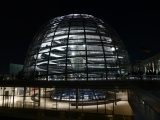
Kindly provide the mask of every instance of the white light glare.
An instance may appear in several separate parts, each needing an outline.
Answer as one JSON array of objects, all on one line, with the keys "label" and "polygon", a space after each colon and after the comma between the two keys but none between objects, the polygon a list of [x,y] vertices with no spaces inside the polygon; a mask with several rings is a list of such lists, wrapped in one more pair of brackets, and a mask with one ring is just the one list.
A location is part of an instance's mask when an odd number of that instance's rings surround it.
[{"label": "white light glare", "polygon": [[115,48],[113,47],[111,47],[111,51],[115,51]]},{"label": "white light glare", "polygon": [[72,51],[72,55],[75,55],[74,51],[73,53]]},{"label": "white light glare", "polygon": [[70,48],[74,48],[75,46],[74,45],[70,45]]}]

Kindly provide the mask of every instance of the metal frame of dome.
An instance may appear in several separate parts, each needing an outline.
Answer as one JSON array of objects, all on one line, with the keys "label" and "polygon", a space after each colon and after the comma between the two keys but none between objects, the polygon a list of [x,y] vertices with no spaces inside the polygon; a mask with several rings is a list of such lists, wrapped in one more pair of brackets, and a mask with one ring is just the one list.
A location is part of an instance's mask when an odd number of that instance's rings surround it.
[{"label": "metal frame of dome", "polygon": [[114,30],[107,24],[100,19],[88,14],[70,14],[63,16],[57,17],[51,20],[45,24],[35,36],[29,48],[25,59],[23,71],[24,73],[25,79],[43,80],[50,81],[82,81],[82,80],[86,81],[99,80],[116,79],[118,75],[123,75],[127,74],[129,65],[129,59],[128,54],[123,43],[120,38]]}]

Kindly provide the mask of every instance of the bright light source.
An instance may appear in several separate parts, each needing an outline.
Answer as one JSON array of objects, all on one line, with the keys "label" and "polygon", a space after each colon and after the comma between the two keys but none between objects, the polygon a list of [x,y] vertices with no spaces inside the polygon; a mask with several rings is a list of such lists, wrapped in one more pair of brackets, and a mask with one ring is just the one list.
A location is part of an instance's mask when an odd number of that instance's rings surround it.
[{"label": "bright light source", "polygon": [[72,55],[75,55],[74,51],[73,53],[72,51]]}]

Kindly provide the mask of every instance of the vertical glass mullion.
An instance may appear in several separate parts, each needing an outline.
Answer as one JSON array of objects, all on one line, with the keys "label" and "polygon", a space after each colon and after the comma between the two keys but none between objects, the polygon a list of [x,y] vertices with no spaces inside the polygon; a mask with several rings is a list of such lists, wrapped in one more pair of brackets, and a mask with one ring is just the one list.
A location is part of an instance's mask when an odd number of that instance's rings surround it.
[{"label": "vertical glass mullion", "polygon": [[88,61],[87,52],[87,48],[86,35],[85,26],[85,22],[83,16],[81,16],[82,22],[83,22],[82,25],[83,23],[84,33],[84,37],[85,49],[86,63],[85,62],[86,72],[86,79],[88,82]]},{"label": "vertical glass mullion", "polygon": [[55,34],[59,24],[61,23],[59,21],[59,23],[56,28],[55,27],[53,38],[52,36],[51,44],[48,57],[48,61],[47,70],[47,79],[46,80],[48,81],[49,68],[50,64],[49,65],[51,51],[53,45],[52,44],[53,43]]},{"label": "vertical glass mullion", "polygon": [[[69,24],[68,22],[69,26],[68,31],[68,36],[66,46],[66,60],[65,73],[65,81],[67,81],[67,77],[68,71],[67,73],[67,68],[68,62],[67,64],[68,59],[67,61],[68,55],[68,49],[69,39],[70,27],[71,27],[70,24],[72,20],[72,18],[69,22],[68,20]],[[73,19],[73,14],[72,17]]]},{"label": "vertical glass mullion", "polygon": [[99,35],[102,47],[104,60],[105,66],[106,80],[108,79],[107,74],[108,70],[107,72],[107,64],[105,52],[104,47],[102,40],[102,38],[100,32],[98,28],[98,25],[96,23],[98,22],[94,21],[95,26],[96,24],[97,31]]}]

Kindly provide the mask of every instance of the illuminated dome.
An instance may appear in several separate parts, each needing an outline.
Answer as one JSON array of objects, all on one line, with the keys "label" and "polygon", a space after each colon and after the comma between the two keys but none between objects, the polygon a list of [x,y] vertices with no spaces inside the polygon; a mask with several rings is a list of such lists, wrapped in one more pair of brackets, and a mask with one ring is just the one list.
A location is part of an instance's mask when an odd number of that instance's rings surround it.
[{"label": "illuminated dome", "polygon": [[99,80],[116,79],[117,74],[122,75],[127,74],[128,70],[128,62],[129,64],[128,54],[125,48],[123,43],[119,37],[113,29],[107,24],[98,18],[91,15],[85,14],[70,14],[63,16],[57,17],[51,20],[41,28],[39,32],[36,35],[29,47],[26,57],[24,65],[24,69],[23,71],[26,79],[53,81],[88,81]]}]

